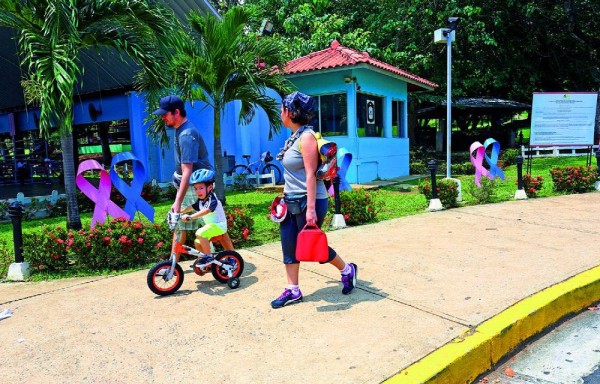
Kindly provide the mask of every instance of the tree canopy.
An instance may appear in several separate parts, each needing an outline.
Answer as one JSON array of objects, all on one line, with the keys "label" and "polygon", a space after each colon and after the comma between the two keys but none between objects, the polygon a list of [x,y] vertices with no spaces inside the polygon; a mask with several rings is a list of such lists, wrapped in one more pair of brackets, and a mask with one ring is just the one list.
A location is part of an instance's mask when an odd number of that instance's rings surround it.
[{"label": "tree canopy", "polygon": [[[290,59],[326,48],[335,38],[343,45],[362,51],[368,51],[370,55],[440,84],[439,95],[444,94],[446,79],[446,46],[433,44],[433,31],[448,26],[448,17],[457,16],[461,19],[453,46],[453,96],[490,96],[530,102],[532,91],[594,91],[600,89],[600,38],[598,33],[600,22],[596,16],[598,1],[578,0],[557,2],[548,0],[526,1],[509,0],[436,2],[417,0],[403,2],[388,0],[246,0],[241,5],[250,12],[254,24],[258,26],[264,18],[274,22],[273,38],[281,40],[286,48],[286,57]],[[222,8],[232,5],[236,1],[221,1],[216,5]]]}]

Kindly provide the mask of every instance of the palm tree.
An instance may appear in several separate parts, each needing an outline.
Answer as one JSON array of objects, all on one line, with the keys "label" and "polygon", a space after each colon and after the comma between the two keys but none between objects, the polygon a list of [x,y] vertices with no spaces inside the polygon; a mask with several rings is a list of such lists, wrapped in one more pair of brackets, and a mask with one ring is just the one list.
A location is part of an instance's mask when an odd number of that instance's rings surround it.
[{"label": "palm tree", "polygon": [[[257,106],[266,112],[270,125],[270,139],[274,131],[278,132],[281,126],[279,103],[265,93],[268,87],[282,94],[289,92],[288,84],[279,69],[284,62],[282,51],[279,42],[273,39],[260,39],[246,30],[249,20],[243,9],[235,7],[229,10],[219,19],[212,15],[205,15],[192,11],[188,17],[190,29],[188,38],[178,38],[179,45],[169,66],[172,75],[171,84],[178,84],[178,90],[185,99],[202,101],[213,107],[214,121],[214,156],[213,163],[217,172],[216,194],[224,200],[224,186],[222,177],[221,116],[226,105],[234,101],[241,101],[239,121],[245,124],[252,120]],[[155,123],[154,129],[165,129]]]},{"label": "palm tree", "polygon": [[116,49],[124,59],[131,58],[141,65],[150,80],[161,82],[156,67],[158,53],[170,31],[174,15],[153,0],[0,0],[0,26],[12,28],[16,31],[21,64],[27,78],[22,83],[31,88],[24,95],[33,95],[33,99],[40,108],[40,134],[47,138],[51,127],[58,126],[61,139],[65,188],[67,199],[67,228],[81,229],[81,222],[77,205],[72,132],[73,120],[74,89],[83,73],[78,55],[81,50],[97,47],[111,47]]}]

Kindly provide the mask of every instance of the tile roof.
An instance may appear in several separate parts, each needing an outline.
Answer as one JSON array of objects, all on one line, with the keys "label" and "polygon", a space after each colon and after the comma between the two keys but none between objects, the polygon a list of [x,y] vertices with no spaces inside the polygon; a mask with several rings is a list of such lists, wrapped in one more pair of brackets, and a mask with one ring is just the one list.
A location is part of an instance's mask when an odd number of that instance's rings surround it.
[{"label": "tile roof", "polygon": [[320,70],[363,64],[367,64],[394,74],[408,81],[410,91],[423,90],[432,90],[438,87],[437,84],[425,79],[405,71],[389,64],[373,58],[366,52],[360,52],[343,46],[335,39],[329,47],[323,50],[311,53],[305,56],[289,61],[284,68],[284,73],[287,75]]}]

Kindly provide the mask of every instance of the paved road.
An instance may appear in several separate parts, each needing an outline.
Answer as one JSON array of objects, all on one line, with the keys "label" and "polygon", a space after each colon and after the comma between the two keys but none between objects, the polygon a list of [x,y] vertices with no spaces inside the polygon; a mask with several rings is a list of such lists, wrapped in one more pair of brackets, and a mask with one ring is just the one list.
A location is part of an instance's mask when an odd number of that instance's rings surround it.
[{"label": "paved road", "polygon": [[[508,359],[492,372],[484,374],[474,383],[513,384],[535,383],[540,384],[600,384],[600,311],[598,306],[593,306],[591,310],[587,310],[555,327],[536,340],[528,344],[519,352]],[[514,376],[508,376],[514,372]]]},{"label": "paved road", "polygon": [[[598,257],[600,192],[468,207],[418,215],[328,233],[329,242],[346,260],[358,263],[360,270],[357,288],[351,295],[342,295],[339,272],[332,266],[304,262],[301,267],[301,281],[305,302],[273,311],[269,304],[286,284],[279,242],[241,250],[246,263],[240,289],[232,290],[208,277],[187,273],[181,291],[170,297],[155,297],[146,286],[146,270],[116,276],[57,280],[43,283],[0,284],[0,309],[14,309],[13,317],[0,321],[0,381],[4,383],[155,383],[165,381],[183,383],[379,383],[387,379],[401,384],[423,382],[415,374],[454,375],[444,383],[464,383],[472,381],[512,347],[513,340],[519,342],[567,313],[575,312],[600,300],[600,270]],[[558,299],[545,300],[556,293]]]}]

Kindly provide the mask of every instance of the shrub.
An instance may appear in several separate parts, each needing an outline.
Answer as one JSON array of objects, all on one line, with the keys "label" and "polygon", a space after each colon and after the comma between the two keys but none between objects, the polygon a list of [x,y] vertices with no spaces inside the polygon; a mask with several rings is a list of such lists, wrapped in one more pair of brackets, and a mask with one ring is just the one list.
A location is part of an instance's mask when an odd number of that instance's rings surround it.
[{"label": "shrub", "polygon": [[480,181],[481,187],[479,187],[474,183],[467,183],[467,189],[468,193],[474,198],[477,204],[483,204],[492,202],[492,200],[495,194],[495,180],[491,180],[486,177],[481,177]]},{"label": "shrub", "polygon": [[7,275],[10,264],[14,262],[14,249],[8,247],[12,247],[12,243],[2,240],[0,240],[0,277],[3,277]]},{"label": "shrub", "polygon": [[162,190],[161,195],[162,200],[167,200],[174,201],[175,198],[177,193],[177,189],[171,184],[169,184],[166,188]]},{"label": "shrub", "polygon": [[415,161],[410,163],[410,173],[411,175],[415,175],[428,174],[428,170],[426,164],[420,161]]},{"label": "shrub", "polygon": [[[537,196],[537,192],[541,190],[543,186],[543,180],[542,176],[533,177],[529,174],[525,174],[523,177],[523,187],[526,193],[527,197],[532,198]],[[518,179],[516,183],[518,186]]]},{"label": "shrub", "polygon": [[8,213],[8,209],[9,205],[8,200],[0,200],[0,220],[8,220],[9,218]]},{"label": "shrub", "polygon": [[143,187],[142,188],[141,195],[144,200],[151,203],[156,203],[160,201],[161,199],[161,195],[162,191],[160,187],[158,184],[152,185],[152,183],[144,183]]},{"label": "shrub", "polygon": [[469,161],[470,162],[465,162],[457,164],[452,164],[451,167],[452,174],[467,175],[474,174],[475,172],[475,168],[471,162]]},{"label": "shrub", "polygon": [[45,226],[30,232],[24,237],[23,252],[25,259],[32,265],[32,271],[44,269],[58,271],[69,269],[94,270],[118,270],[143,265],[149,262],[164,258],[164,254],[170,251],[171,232],[166,225],[150,224],[144,224],[138,221],[130,221],[122,218],[118,218],[89,230],[68,231],[60,226],[54,227]]},{"label": "shrub", "polygon": [[254,220],[250,215],[248,209],[243,207],[236,207],[226,206],[225,211],[227,219],[228,233],[233,243],[236,248],[248,240],[254,225]]},{"label": "shrub", "polygon": [[551,168],[550,172],[554,185],[554,190],[558,192],[573,193],[580,193],[590,191],[594,189],[594,182],[598,179],[596,170],[589,166],[568,166],[570,167],[558,168]]},{"label": "shrub", "polygon": [[516,164],[516,157],[521,154],[521,150],[514,148],[508,148],[501,153],[500,158],[500,159],[503,163],[504,167]]},{"label": "shrub", "polygon": [[[344,220],[347,225],[359,225],[367,223],[371,223],[377,221],[377,215],[383,207],[383,203],[376,197],[378,197],[377,193],[360,188],[355,190],[342,191],[340,194],[340,212],[344,215]],[[333,197],[330,197],[328,212],[332,217],[335,213],[335,202]]]},{"label": "shrub", "polygon": [[[444,208],[450,208],[455,207],[459,204],[457,203],[458,193],[458,188],[457,184],[452,180],[448,179],[444,179],[440,181],[437,181],[436,186],[438,197],[441,203]],[[419,190],[425,197],[428,201],[432,199],[432,188],[430,180],[426,177],[419,185]]]}]

